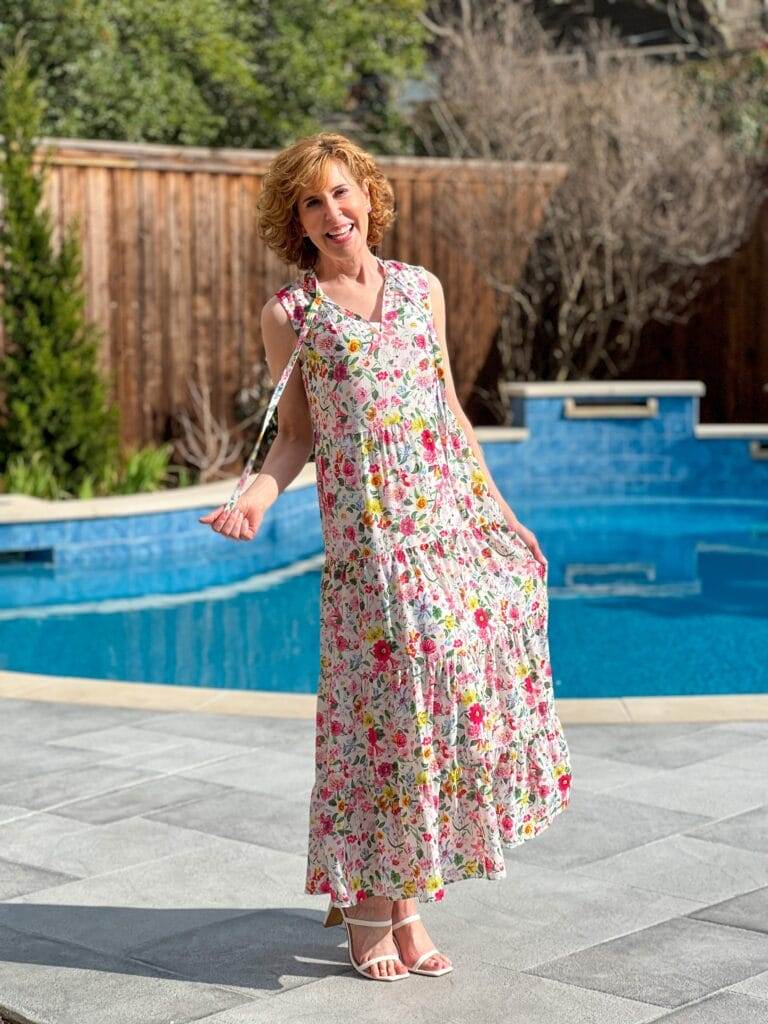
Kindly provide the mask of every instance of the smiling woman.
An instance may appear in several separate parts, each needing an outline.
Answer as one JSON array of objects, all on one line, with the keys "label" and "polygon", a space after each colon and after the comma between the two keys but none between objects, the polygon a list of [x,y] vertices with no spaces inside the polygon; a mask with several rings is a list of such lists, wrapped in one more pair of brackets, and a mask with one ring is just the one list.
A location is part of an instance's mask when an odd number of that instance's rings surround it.
[{"label": "smiling woman", "polygon": [[[315,779],[310,802],[306,892],[330,896],[327,924],[346,922],[351,964],[371,979],[395,981],[411,972],[441,975],[453,969],[449,958],[435,949],[415,910],[417,901],[439,902],[447,884],[469,878],[506,878],[503,848],[519,845],[544,830],[570,802],[570,754],[555,707],[548,644],[547,563],[533,534],[519,523],[490,477],[472,429],[457,401],[448,359],[442,287],[425,267],[376,256],[372,250],[393,215],[391,189],[368,155],[342,136],[325,133],[302,141],[275,157],[260,196],[263,235],[273,249],[305,269],[270,298],[262,312],[263,339],[279,402],[279,433],[255,481],[231,508],[223,505],[200,520],[235,540],[252,538],[266,510],[314,449],[325,558],[320,587],[320,674],[317,699]],[[301,373],[290,379],[290,359],[299,356]]]}]

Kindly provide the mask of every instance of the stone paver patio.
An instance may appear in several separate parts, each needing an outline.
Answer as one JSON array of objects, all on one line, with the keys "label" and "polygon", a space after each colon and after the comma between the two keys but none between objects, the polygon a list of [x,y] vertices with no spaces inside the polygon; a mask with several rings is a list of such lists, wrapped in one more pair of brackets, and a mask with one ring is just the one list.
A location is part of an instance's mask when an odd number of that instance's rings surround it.
[{"label": "stone paver patio", "polygon": [[768,1019],[768,722],[564,725],[573,758],[572,803],[543,834],[507,853],[508,879],[448,885],[443,903],[420,906],[435,941],[454,960],[455,972],[439,979],[413,976],[395,987],[364,981],[347,963],[344,930],[321,928],[327,900],[303,895],[308,800],[313,772],[313,720],[120,708],[0,698],[0,1018],[44,1024],[255,1024],[259,1023],[381,1024],[394,1011],[402,1022],[561,1024],[759,1024]]}]

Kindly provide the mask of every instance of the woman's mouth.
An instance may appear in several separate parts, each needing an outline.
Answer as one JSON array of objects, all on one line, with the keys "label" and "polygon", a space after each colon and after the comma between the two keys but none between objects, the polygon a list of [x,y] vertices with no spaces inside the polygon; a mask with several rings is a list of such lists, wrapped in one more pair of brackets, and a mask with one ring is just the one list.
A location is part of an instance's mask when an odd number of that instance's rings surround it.
[{"label": "woman's mouth", "polygon": [[330,233],[326,233],[326,237],[333,242],[337,244],[341,244],[348,240],[352,233],[354,226],[355,225],[351,224],[337,232]]}]

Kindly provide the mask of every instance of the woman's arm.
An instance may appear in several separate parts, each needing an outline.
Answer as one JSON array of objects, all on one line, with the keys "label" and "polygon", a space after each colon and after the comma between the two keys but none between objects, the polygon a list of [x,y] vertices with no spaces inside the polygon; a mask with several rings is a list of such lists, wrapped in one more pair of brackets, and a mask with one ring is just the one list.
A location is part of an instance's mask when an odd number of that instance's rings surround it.
[{"label": "woman's arm", "polygon": [[432,272],[428,271],[433,318],[443,357],[444,380],[447,401],[465,431],[469,443],[485,475],[489,490],[496,499],[503,510],[511,516],[513,521],[517,521],[513,511],[501,494],[488,469],[479,443],[469,420],[462,408],[456,392],[451,370],[447,345],[445,300],[441,282]]},{"label": "woman's arm", "polygon": [[[226,513],[226,506],[222,506],[200,518],[200,522],[210,525],[215,531],[236,540],[251,540],[255,535],[266,511],[305,465],[313,447],[313,432],[310,412],[299,366],[294,366],[277,405],[278,432],[259,471],[246,486],[231,512]],[[261,325],[265,354],[273,384],[279,380],[297,342],[296,333],[286,312],[274,295],[261,310]]]},{"label": "woman's arm", "polygon": [[485,462],[482,451],[471,424],[459,402],[451,372],[446,333],[446,315],[444,294],[440,280],[431,272],[427,271],[429,281],[432,312],[438,340],[443,356],[443,377],[445,385],[447,402],[465,431],[469,443],[485,476],[489,491],[497,501],[507,524],[516,531],[538,561],[547,566],[547,561],[533,532],[522,524],[501,494],[492,477]]}]

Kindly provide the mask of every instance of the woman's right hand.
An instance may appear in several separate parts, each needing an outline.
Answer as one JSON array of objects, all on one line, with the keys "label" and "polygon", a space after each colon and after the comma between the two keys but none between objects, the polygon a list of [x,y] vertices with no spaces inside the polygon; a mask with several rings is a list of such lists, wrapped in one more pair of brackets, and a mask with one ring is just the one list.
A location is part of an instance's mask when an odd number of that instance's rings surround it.
[{"label": "woman's right hand", "polygon": [[247,499],[246,495],[241,495],[231,511],[227,513],[226,504],[222,504],[212,511],[198,519],[200,523],[207,524],[216,532],[237,541],[242,540],[247,541],[252,540],[258,531],[265,512],[265,508]]}]

